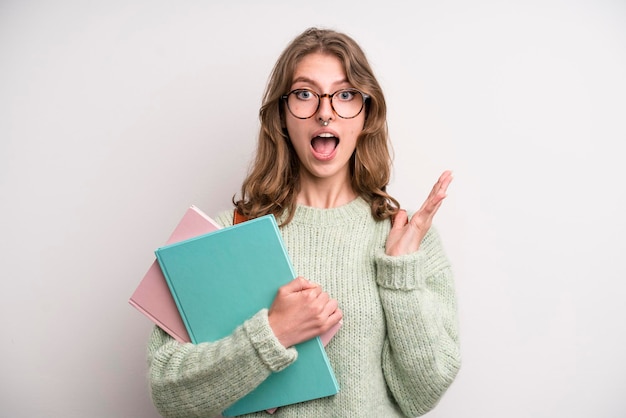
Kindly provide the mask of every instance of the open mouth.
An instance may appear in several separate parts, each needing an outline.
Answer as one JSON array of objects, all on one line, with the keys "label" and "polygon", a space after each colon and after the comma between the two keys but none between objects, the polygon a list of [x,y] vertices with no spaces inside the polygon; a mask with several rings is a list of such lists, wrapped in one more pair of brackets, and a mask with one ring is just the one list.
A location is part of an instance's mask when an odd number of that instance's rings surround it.
[{"label": "open mouth", "polygon": [[321,156],[331,156],[335,150],[339,142],[340,139],[329,133],[323,133],[318,136],[314,137],[311,141],[311,145],[315,153]]}]

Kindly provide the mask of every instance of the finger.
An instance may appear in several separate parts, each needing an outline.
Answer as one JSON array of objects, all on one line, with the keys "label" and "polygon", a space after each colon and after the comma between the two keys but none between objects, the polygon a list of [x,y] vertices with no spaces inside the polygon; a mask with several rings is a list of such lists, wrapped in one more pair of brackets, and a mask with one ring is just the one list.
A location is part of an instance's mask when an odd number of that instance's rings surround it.
[{"label": "finger", "polygon": [[289,292],[298,292],[304,290],[313,288],[318,287],[318,285],[309,281],[303,277],[299,276],[294,279],[288,283],[284,286],[285,290]]},{"label": "finger", "polygon": [[309,288],[301,290],[302,295],[306,296],[308,301],[312,302],[313,301],[317,301],[324,292],[320,286],[316,286],[318,287]]},{"label": "finger", "polygon": [[438,211],[442,204],[444,199],[443,198],[434,204],[429,213],[429,223],[432,223],[432,220]]},{"label": "finger", "polygon": [[447,189],[449,185],[453,178],[451,171],[446,171],[442,173],[437,181],[433,186],[429,195],[428,198],[429,199],[433,198],[440,199],[446,196]]},{"label": "finger", "polygon": [[443,199],[438,199],[429,195],[429,198],[425,201],[420,209],[414,214],[410,220],[410,224],[414,226],[418,226],[421,224],[425,223],[434,216],[434,214],[439,206],[440,206]]},{"label": "finger", "polygon": [[333,325],[343,321],[343,314],[342,310],[338,307],[329,315],[328,319],[329,323],[333,324]]},{"label": "finger", "polygon": [[432,188],[431,192],[422,206],[419,210],[424,210],[428,212],[432,212],[438,208],[441,203],[447,196],[447,189],[453,178],[451,171],[445,171],[440,177],[436,184]]},{"label": "finger", "polygon": [[447,196],[447,195],[444,189],[443,191],[440,191],[435,195],[430,198],[429,197],[428,203],[426,207],[427,211],[431,213],[436,210]]},{"label": "finger", "polygon": [[424,203],[423,207],[417,212],[413,216],[410,221],[413,226],[417,226],[421,224],[429,223],[432,219],[438,210],[441,206],[445,197],[438,199],[433,198]]},{"label": "finger", "polygon": [[450,171],[445,171],[440,177],[439,182],[440,186],[439,188],[440,192],[446,193],[448,187],[454,178],[453,173]]},{"label": "finger", "polygon": [[324,314],[328,317],[330,317],[338,308],[338,304],[337,300],[329,298],[324,308]]},{"label": "finger", "polygon": [[410,222],[413,226],[428,222],[428,220],[432,218],[438,209],[441,205],[446,196],[445,194],[441,196],[437,195],[433,195],[429,196],[423,204],[421,208],[411,217]]},{"label": "finger", "polygon": [[440,176],[439,181],[443,181],[442,182],[446,179],[451,179],[453,176],[453,172],[450,170],[445,170]]}]

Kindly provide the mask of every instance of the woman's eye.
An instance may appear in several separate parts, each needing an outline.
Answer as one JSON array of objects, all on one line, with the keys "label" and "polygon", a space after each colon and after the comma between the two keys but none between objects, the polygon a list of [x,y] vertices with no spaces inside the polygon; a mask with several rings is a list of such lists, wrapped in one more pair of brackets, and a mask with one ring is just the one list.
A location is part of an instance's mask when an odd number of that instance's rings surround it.
[{"label": "woman's eye", "polygon": [[311,92],[307,90],[300,90],[295,92],[297,98],[301,100],[308,100],[312,98],[312,92]]},{"label": "woman's eye", "polygon": [[355,92],[351,90],[344,90],[339,93],[339,99],[343,101],[348,101],[353,99],[355,95]]}]

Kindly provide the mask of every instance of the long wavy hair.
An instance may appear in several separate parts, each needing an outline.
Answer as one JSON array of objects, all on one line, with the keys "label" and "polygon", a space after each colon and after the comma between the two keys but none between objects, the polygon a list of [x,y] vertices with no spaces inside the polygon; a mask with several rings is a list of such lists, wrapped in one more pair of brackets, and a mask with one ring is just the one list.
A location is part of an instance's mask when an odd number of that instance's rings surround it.
[{"label": "long wavy hair", "polygon": [[232,199],[239,213],[251,219],[272,213],[278,218],[287,210],[287,216],[282,225],[288,224],[294,216],[297,195],[300,189],[299,179],[300,161],[289,139],[285,124],[285,105],[281,97],[291,89],[296,66],[305,55],[318,52],[335,55],[342,62],[349,84],[370,96],[366,103],[366,117],[364,127],[358,138],[350,163],[352,189],[370,204],[373,218],[383,221],[397,213],[400,204],[385,191],[390,179],[392,162],[386,117],[386,104],[382,90],[376,79],[363,51],[353,39],[345,34],[327,29],[309,28],[293,40],[281,54],[272,71],[264,94],[259,116],[261,124],[255,158],[242,185],[240,200]]}]

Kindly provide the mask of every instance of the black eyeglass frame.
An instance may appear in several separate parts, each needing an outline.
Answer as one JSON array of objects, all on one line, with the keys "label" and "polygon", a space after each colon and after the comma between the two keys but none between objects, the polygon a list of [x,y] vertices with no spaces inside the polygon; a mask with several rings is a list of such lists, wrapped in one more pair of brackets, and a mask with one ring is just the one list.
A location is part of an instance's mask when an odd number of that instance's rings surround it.
[{"label": "black eyeglass frame", "polygon": [[[330,94],[326,93],[324,94],[320,94],[308,88],[298,88],[300,89],[295,89],[286,94],[281,96],[281,99],[285,101],[288,110],[295,118],[303,120],[313,117],[319,110],[322,98],[327,97],[329,98],[330,104],[333,111],[337,116],[343,119],[352,119],[357,117],[363,110],[368,99],[370,99],[370,95],[364,93],[357,89],[351,88],[340,89]],[[334,108],[332,99],[337,93],[346,92],[346,91],[358,93],[362,96],[362,105],[358,112],[353,116],[349,117],[345,117],[339,114]],[[300,117],[294,114],[292,110],[290,109],[288,99],[290,95],[302,91],[306,91],[311,93],[317,97],[318,103],[314,112],[309,117]]]}]

